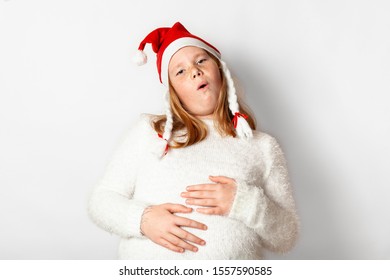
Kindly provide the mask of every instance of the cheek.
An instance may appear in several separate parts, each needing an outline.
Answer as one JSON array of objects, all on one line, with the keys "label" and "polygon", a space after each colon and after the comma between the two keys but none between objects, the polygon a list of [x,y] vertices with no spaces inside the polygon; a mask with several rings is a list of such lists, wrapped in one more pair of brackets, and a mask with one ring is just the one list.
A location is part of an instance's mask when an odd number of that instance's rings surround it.
[{"label": "cheek", "polygon": [[222,79],[218,76],[217,80],[218,90],[220,91],[222,87]]},{"label": "cheek", "polygon": [[179,85],[180,86],[173,87],[179,99],[183,106],[183,107],[188,108],[188,105],[190,105],[192,101],[193,96],[189,93],[189,91],[185,86]]},{"label": "cheek", "polygon": [[219,89],[221,88],[222,84],[222,75],[223,75],[219,70],[219,69],[216,64],[215,69],[212,70],[212,75],[214,82],[218,88]]},{"label": "cheek", "polygon": [[174,89],[178,95],[178,96],[182,96],[186,94],[187,90],[187,87],[185,82],[180,80],[181,79],[177,79],[173,81],[172,80],[171,84]]}]

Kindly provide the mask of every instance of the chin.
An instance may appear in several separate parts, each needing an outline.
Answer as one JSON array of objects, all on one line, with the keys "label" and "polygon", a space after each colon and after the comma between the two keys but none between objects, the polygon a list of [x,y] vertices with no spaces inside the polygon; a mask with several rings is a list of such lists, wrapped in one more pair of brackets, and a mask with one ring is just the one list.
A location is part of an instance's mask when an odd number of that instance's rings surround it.
[{"label": "chin", "polygon": [[209,113],[195,114],[194,115],[199,118],[212,118],[213,114],[213,112],[211,112]]}]

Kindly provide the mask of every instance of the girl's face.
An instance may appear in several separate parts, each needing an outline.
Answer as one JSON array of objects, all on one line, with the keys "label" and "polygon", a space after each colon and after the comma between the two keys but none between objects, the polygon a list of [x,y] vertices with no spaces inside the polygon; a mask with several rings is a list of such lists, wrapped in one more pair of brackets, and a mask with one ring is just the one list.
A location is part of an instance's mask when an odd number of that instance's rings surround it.
[{"label": "girl's face", "polygon": [[200,48],[189,46],[181,49],[173,55],[168,66],[168,73],[171,84],[178,96],[184,108],[189,113],[200,118],[211,118],[216,107],[222,84],[221,75],[217,64],[206,51]]}]

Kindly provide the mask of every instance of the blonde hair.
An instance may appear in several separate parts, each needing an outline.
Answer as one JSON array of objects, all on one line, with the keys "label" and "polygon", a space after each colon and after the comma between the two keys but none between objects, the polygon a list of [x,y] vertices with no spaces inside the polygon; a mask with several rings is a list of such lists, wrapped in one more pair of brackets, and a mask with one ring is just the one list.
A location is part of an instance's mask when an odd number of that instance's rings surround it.
[{"label": "blonde hair", "polygon": [[[198,143],[205,139],[208,133],[206,125],[199,119],[189,113],[184,109],[180,100],[176,92],[170,82],[169,84],[169,104],[171,108],[173,122],[172,125],[172,140],[170,143],[170,147],[175,148],[183,148]],[[222,82],[221,89],[216,108],[213,114],[214,124],[221,136],[231,136],[236,137],[236,133],[232,121],[234,116],[229,109],[226,78],[221,71],[221,63],[216,57],[209,53],[210,57],[216,62],[220,70]],[[249,117],[246,120],[253,131],[256,129],[256,121],[249,109],[238,97],[237,101],[240,109],[240,112]],[[156,132],[161,135],[163,134],[167,118],[166,115],[158,115],[152,121],[153,128]],[[178,138],[182,139],[179,142]]]}]

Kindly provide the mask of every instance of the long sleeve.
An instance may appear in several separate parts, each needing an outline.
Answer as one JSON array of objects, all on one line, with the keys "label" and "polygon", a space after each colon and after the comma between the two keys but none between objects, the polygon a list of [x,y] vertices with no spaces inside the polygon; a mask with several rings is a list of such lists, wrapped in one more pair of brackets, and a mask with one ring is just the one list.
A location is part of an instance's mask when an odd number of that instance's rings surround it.
[{"label": "long sleeve", "polygon": [[249,185],[241,181],[237,181],[237,192],[229,216],[234,219],[240,220],[247,226],[253,229],[260,237],[264,247],[272,251],[283,253],[289,251],[294,245],[298,235],[299,227],[299,221],[296,212],[295,204],[292,193],[292,188],[290,183],[285,159],[281,148],[273,137],[268,137],[267,150],[264,154],[266,164],[261,185]]},{"label": "long sleeve", "polygon": [[127,238],[132,236],[141,237],[140,230],[140,222],[142,214],[148,204],[142,201],[133,200],[134,187],[136,178],[142,140],[145,134],[147,123],[145,117],[142,117],[124,136],[120,142],[107,166],[103,176],[93,191],[89,199],[88,211],[91,218],[97,225],[107,231],[118,235],[122,237]]}]

